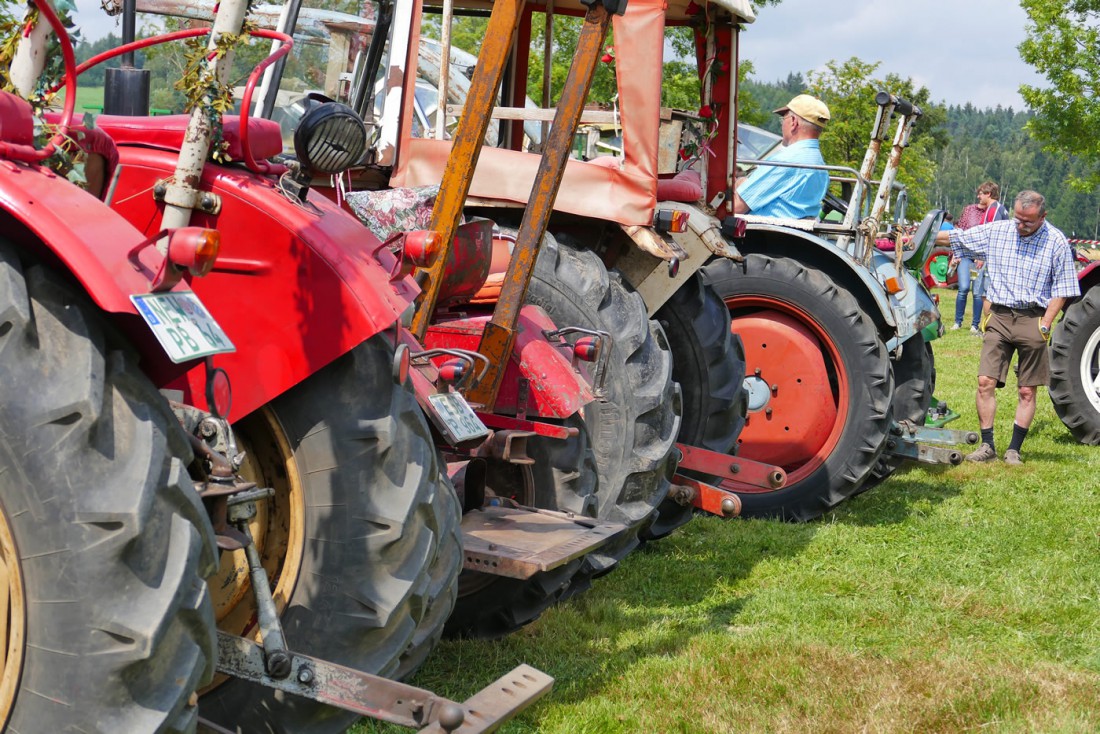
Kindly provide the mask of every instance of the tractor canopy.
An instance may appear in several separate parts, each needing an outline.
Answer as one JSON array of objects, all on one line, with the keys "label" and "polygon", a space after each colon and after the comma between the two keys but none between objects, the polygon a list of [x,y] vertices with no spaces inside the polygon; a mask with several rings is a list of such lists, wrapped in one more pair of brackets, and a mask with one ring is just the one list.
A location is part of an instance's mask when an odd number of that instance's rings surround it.
[{"label": "tractor canopy", "polygon": [[[728,31],[755,19],[748,2],[730,0],[702,5],[692,2],[653,0],[630,0],[624,15],[614,17],[614,69],[618,92],[616,105],[611,109],[588,108],[580,123],[621,131],[621,156],[594,156],[590,160],[570,159],[555,204],[555,210],[631,225],[650,225],[659,195],[658,181],[661,175],[675,173],[680,136],[663,134],[662,125],[677,117],[671,109],[662,109],[660,93],[666,49],[665,26],[694,24],[701,14],[709,14]],[[540,158],[526,150],[521,125],[532,120],[551,121],[553,110],[501,105],[494,110],[494,119],[512,120],[510,140],[500,147],[482,149],[470,191],[471,198],[520,204],[527,203]],[[417,136],[410,114],[403,117],[399,150],[391,182],[392,186],[413,187],[439,182],[451,147],[449,140]],[[521,21],[512,78],[504,83],[512,100],[523,100],[529,72],[539,72],[531,63],[532,14],[546,11],[546,4],[528,3]],[[554,15],[582,15],[585,7],[576,1],[552,4]],[[736,41],[722,49],[728,54],[727,69],[736,69]],[[417,78],[405,75],[405,100],[412,98]],[[705,85],[701,105],[708,104],[710,85]],[[726,146],[713,144],[712,149],[726,151]],[[420,43],[418,27],[412,43]]]}]

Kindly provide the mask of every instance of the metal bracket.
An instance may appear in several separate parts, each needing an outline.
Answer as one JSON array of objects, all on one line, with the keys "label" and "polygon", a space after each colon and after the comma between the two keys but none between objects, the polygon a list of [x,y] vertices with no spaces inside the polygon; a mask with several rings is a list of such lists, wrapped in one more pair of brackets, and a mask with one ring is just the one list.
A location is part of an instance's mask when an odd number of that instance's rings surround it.
[{"label": "metal bracket", "polygon": [[720,477],[731,483],[753,488],[760,488],[771,490],[782,488],[786,482],[786,473],[781,467],[754,461],[733,455],[725,454],[683,444],[677,442],[676,447],[681,453],[679,468]]},{"label": "metal bracket", "polygon": [[741,499],[734,493],[677,473],[673,480],[673,488],[669,495],[675,500],[684,504],[690,504],[704,512],[726,518],[732,518],[739,515],[742,507]]},{"label": "metal bracket", "polygon": [[892,455],[928,463],[958,465],[962,460],[962,454],[957,450],[925,445],[950,446],[962,443],[973,445],[979,442],[979,433],[972,431],[964,431],[916,425],[908,421],[903,421],[893,424],[886,446],[886,453]]},{"label": "metal bracket", "polygon": [[153,188],[153,194],[156,201],[191,209],[196,209],[211,215],[216,215],[221,212],[222,202],[220,196],[212,192],[200,191],[190,187],[171,182],[171,179],[164,179],[156,183]]},{"label": "metal bracket", "polygon": [[[547,330],[542,333],[549,342],[560,338],[565,346],[573,347],[563,336],[570,334],[581,334],[591,336],[597,340],[597,356],[595,373],[592,379],[592,390],[595,397],[600,400],[606,400],[607,396],[606,386],[607,368],[609,363],[613,341],[609,332],[596,330],[592,330],[574,326],[570,326],[554,330]],[[572,363],[575,370],[577,369],[577,360],[574,356]]]},{"label": "metal bracket", "polygon": [[463,541],[463,567],[469,570],[512,578],[525,579],[560,566],[597,549],[625,530],[625,525],[565,513],[526,507],[487,506],[463,515],[461,526]]},{"label": "metal bracket", "polygon": [[438,696],[426,690],[359,671],[295,652],[288,652],[291,675],[277,680],[266,673],[264,649],[255,642],[218,631],[218,672],[383,721],[431,733],[475,734],[492,731],[549,692],[553,683],[553,678],[527,665],[521,665],[461,704]]}]

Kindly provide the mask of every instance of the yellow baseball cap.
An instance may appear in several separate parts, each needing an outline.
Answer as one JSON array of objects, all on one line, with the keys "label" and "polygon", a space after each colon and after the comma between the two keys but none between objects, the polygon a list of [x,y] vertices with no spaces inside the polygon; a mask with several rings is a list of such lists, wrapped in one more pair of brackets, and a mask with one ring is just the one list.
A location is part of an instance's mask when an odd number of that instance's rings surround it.
[{"label": "yellow baseball cap", "polygon": [[827,106],[815,97],[805,94],[800,94],[791,99],[787,106],[774,110],[775,114],[784,115],[789,111],[810,122],[819,126],[824,127],[830,119],[830,112]]}]

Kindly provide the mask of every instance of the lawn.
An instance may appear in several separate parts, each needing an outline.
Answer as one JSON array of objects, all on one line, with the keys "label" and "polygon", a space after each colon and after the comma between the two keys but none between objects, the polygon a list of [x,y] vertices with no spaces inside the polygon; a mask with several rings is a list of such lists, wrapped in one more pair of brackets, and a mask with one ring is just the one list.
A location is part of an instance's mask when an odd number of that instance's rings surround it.
[{"label": "lawn", "polygon": [[[1056,416],[1044,390],[1024,451],[1025,465],[906,466],[879,487],[850,501],[819,521],[804,525],[700,517],[671,537],[633,555],[582,597],[552,609],[533,625],[500,642],[445,642],[412,682],[460,700],[522,661],[556,676],[554,692],[502,731],[572,734],[618,732],[1100,732],[1100,499],[1097,492],[1100,448],[1078,446]],[[976,429],[973,395],[980,340],[961,329],[936,342],[939,399],[946,399],[963,416],[950,427]],[[1002,454],[1010,436],[1015,397],[1011,385],[998,394],[997,440]],[[390,731],[364,722],[356,732]],[[943,291],[943,303],[953,305],[954,292]]]}]

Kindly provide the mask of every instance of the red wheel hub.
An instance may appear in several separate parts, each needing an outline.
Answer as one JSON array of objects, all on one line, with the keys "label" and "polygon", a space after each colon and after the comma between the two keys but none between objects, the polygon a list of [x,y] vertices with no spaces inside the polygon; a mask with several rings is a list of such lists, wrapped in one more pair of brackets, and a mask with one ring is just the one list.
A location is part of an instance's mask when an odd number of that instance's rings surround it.
[{"label": "red wheel hub", "polygon": [[732,314],[732,331],[740,335],[746,353],[746,386],[749,397],[749,416],[739,440],[741,456],[782,466],[788,471],[788,487],[824,463],[840,437],[847,414],[848,382],[835,345],[819,324],[795,306],[763,296],[727,298]]}]

